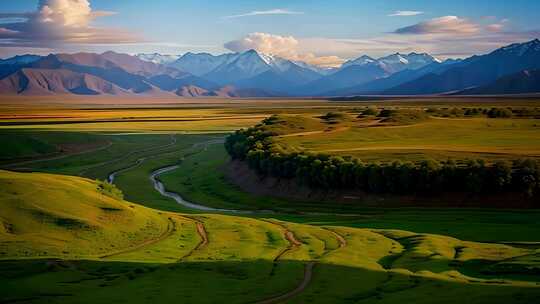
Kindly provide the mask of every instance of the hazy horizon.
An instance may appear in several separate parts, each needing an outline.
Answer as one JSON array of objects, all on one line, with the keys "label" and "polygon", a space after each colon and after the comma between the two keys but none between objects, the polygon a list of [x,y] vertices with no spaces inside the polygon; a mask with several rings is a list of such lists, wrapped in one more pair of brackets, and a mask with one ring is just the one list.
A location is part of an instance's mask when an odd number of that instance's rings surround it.
[{"label": "hazy horizon", "polygon": [[540,37],[540,23],[535,14],[540,8],[540,2],[527,0],[515,1],[510,5],[507,1],[476,1],[472,3],[461,1],[445,4],[439,2],[418,0],[405,3],[394,1],[361,2],[344,0],[335,1],[331,4],[320,1],[290,3],[286,1],[259,2],[233,1],[222,3],[215,1],[162,1],[151,3],[145,1],[115,2],[99,0],[24,0],[0,3],[0,58],[29,53],[43,55],[51,53],[102,52],[109,50],[122,53],[155,53],[179,55],[188,52],[207,52],[213,54],[244,51],[251,49],[289,59],[327,66],[338,66],[346,60],[365,54],[374,58],[396,53],[428,53],[441,59],[467,57],[474,54],[482,54],[511,43],[528,41]]}]

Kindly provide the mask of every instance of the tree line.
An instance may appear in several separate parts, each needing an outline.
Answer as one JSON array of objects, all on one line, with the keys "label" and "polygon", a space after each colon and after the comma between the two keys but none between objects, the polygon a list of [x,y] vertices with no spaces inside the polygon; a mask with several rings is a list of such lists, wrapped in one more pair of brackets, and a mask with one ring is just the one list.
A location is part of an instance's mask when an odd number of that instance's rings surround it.
[{"label": "tree line", "polygon": [[275,134],[268,127],[276,119],[268,118],[261,124],[251,128],[239,130],[227,137],[225,143],[226,150],[233,159],[245,161],[259,174],[288,179],[296,178],[300,183],[314,188],[335,189],[356,189],[373,193],[409,194],[452,192],[490,193],[521,192],[531,197],[540,195],[540,161],[532,159],[514,160],[513,162],[499,161],[489,164],[482,160],[468,160],[458,163],[451,160],[440,162],[428,160],[417,163],[395,161],[391,163],[365,163],[355,158],[335,156],[320,153],[300,152],[291,152],[272,138]]}]

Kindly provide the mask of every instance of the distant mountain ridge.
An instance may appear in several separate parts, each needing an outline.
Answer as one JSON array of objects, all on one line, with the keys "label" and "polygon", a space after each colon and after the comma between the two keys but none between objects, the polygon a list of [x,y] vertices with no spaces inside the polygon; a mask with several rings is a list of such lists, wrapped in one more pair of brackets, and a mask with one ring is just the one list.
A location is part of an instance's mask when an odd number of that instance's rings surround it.
[{"label": "distant mountain ridge", "polygon": [[502,77],[525,70],[534,70],[540,68],[540,40],[536,39],[529,42],[510,45],[496,50],[488,54],[479,56],[474,56],[464,60],[453,66],[441,73],[431,73],[424,75],[419,78],[387,90],[381,93],[391,95],[417,95],[449,93],[480,86],[493,82]]},{"label": "distant mountain ridge", "polygon": [[93,95],[105,94],[114,95],[136,94],[193,97],[209,96],[236,97],[310,96],[399,95],[460,94],[514,94],[538,92],[537,77],[540,66],[540,40],[536,39],[528,42],[511,44],[484,55],[476,55],[463,60],[450,60],[442,61],[429,54],[412,52],[407,54],[396,53],[378,58],[374,58],[364,55],[346,62],[339,68],[327,68],[313,65],[251,50],[240,53],[214,55],[207,53],[187,53],[183,55],[139,54],[134,56],[112,52],[101,53],[51,54],[47,56],[23,55],[0,60],[0,94],[15,95],[19,94],[34,95],[66,94]]}]

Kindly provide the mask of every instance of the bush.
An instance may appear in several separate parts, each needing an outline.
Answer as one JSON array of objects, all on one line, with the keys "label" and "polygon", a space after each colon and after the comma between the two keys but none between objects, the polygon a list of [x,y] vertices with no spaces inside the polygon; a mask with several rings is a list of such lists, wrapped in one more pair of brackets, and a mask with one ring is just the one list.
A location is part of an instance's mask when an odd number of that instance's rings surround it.
[{"label": "bush", "polygon": [[378,117],[387,118],[392,116],[392,115],[397,111],[388,109],[384,109],[379,112]]},{"label": "bush", "polygon": [[367,116],[376,116],[378,113],[377,109],[372,107],[371,107],[361,112],[362,115]]},{"label": "bush", "polygon": [[512,111],[506,108],[492,108],[487,112],[487,116],[490,118],[508,118],[512,117]]},{"label": "bush", "polygon": [[121,190],[116,187],[115,185],[110,183],[106,181],[97,180],[97,184],[98,186],[97,190],[102,194],[115,199],[119,200],[123,200],[124,196]]}]

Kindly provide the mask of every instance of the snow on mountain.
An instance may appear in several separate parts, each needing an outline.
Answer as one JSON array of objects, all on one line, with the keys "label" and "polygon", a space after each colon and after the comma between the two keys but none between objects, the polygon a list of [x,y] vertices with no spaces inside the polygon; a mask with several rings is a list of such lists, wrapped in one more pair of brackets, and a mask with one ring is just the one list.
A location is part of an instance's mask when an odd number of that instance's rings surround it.
[{"label": "snow on mountain", "polygon": [[175,61],[168,65],[190,73],[197,76],[202,76],[211,72],[221,65],[229,63],[235,60],[238,56],[238,54],[231,53],[219,55],[216,56],[208,53],[194,53],[188,52],[179,58]]},{"label": "snow on mountain", "polygon": [[351,66],[376,65],[387,71],[389,73],[395,73],[407,69],[415,70],[421,68],[434,62],[441,62],[440,60],[426,53],[421,53],[421,54],[412,52],[408,54],[403,54],[397,53],[376,59],[374,59],[368,56],[364,55],[356,59],[347,61],[342,65],[341,70]]},{"label": "snow on mountain", "polygon": [[280,72],[284,72],[290,69],[296,64],[291,61],[270,54],[258,53],[257,53],[263,60],[268,65],[273,69]]},{"label": "snow on mountain", "polygon": [[135,56],[144,61],[151,62],[156,64],[160,64],[167,65],[175,61],[182,56],[178,55],[163,55],[158,53],[154,53],[150,54],[140,53]]},{"label": "snow on mountain", "polygon": [[341,68],[345,68],[354,65],[364,65],[372,63],[376,63],[374,62],[378,61],[366,55],[364,55],[360,57],[352,60],[346,61],[341,67]]},{"label": "snow on mountain", "polygon": [[451,68],[439,74],[430,73],[413,80],[392,88],[382,93],[392,95],[409,95],[436,94],[460,91],[469,88],[486,86],[496,82],[500,78],[525,70],[535,70],[540,69],[540,40],[536,39],[525,43],[515,44],[500,48],[486,55],[475,55],[452,65]]},{"label": "snow on mountain", "polygon": [[535,52],[539,52],[540,50],[540,39],[536,39],[531,41],[523,43],[515,43],[499,49],[493,52],[494,53],[499,52],[499,53],[503,52],[510,53],[514,54],[518,56],[522,56],[529,51]]},{"label": "snow on mountain", "polygon": [[245,52],[237,54],[230,54],[234,59],[226,62],[225,62],[204,76],[212,80],[224,84],[230,84],[245,79],[251,78],[268,71],[273,70],[280,71],[287,68],[287,63],[282,60],[272,56],[259,54],[256,50],[249,50]]},{"label": "snow on mountain", "polygon": [[321,66],[313,65],[300,61],[291,61],[295,64],[305,69],[307,69],[315,72],[323,76],[329,75],[337,71],[338,69],[339,68],[331,67],[325,67]]}]

